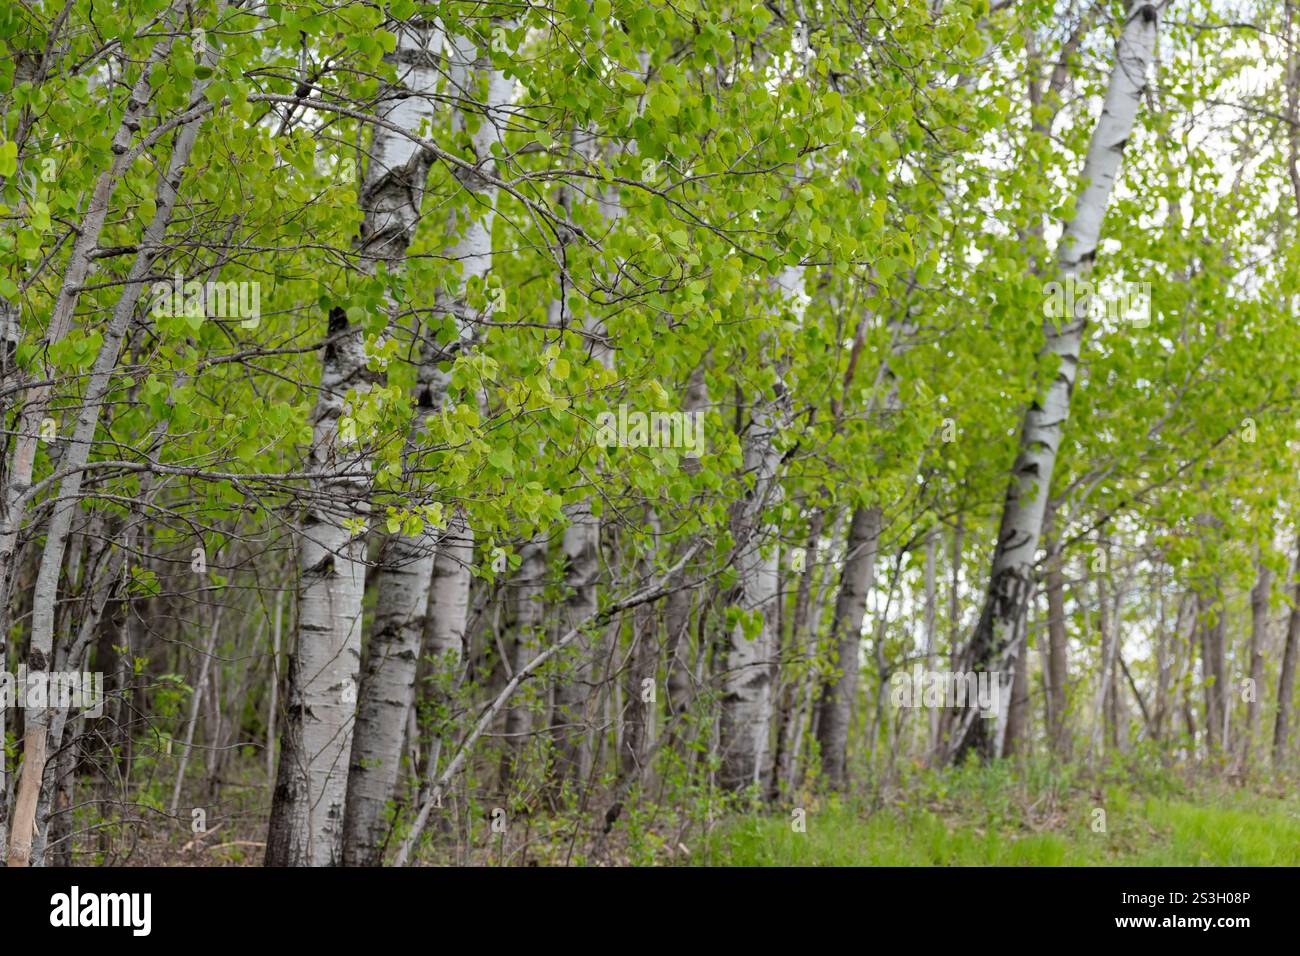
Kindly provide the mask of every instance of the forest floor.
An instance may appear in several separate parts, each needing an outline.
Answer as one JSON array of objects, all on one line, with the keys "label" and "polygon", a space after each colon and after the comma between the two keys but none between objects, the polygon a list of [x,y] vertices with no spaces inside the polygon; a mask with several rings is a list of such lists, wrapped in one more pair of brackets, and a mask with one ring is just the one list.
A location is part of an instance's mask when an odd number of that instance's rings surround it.
[{"label": "forest floor", "polygon": [[1110,771],[1086,781],[1078,768],[1037,769],[977,769],[913,774],[907,787],[883,790],[870,805],[833,798],[785,813],[738,817],[713,830],[691,854],[695,864],[737,866],[1300,866],[1300,793],[1292,780],[1266,776],[1244,781],[1224,775]]},{"label": "forest floor", "polygon": [[[421,851],[416,865],[993,866],[1097,866],[1300,865],[1300,789],[1293,778],[1261,772],[1246,777],[1175,764],[1151,754],[1130,754],[1122,761],[1091,771],[1080,765],[1040,761],[936,770],[907,765],[860,777],[877,781],[847,797],[807,793],[779,805],[757,803],[744,813],[715,793],[696,792],[697,800],[661,800],[626,808],[606,837],[602,835],[604,810],[555,814],[538,811],[512,815],[509,835],[492,834],[487,806],[475,802],[459,840],[450,827]],[[114,842],[117,852],[104,854],[82,847],[76,862],[176,866],[245,866],[261,864],[268,798],[264,785],[230,787],[237,799],[223,808],[213,808],[207,834],[195,835],[186,810],[171,825],[158,825],[162,813],[146,815],[155,824],[125,829]]]}]

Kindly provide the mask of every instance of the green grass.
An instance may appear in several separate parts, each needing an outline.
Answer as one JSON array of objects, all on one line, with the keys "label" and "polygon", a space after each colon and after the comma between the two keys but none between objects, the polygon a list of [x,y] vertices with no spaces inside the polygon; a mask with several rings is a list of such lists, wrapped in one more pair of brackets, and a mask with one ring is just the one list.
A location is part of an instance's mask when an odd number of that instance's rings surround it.
[{"label": "green grass", "polygon": [[[794,832],[791,814],[737,816],[717,827],[693,849],[693,861],[706,865],[763,866],[1093,866],[1300,865],[1300,802],[1292,791],[1272,796],[1209,785],[1199,788],[1172,786],[1176,793],[1155,793],[1111,781],[1094,788],[1043,788],[1042,782],[988,777],[987,771],[925,777],[873,811],[838,803],[806,801],[806,832]],[[1095,809],[1105,809],[1105,832],[1094,831]]]}]

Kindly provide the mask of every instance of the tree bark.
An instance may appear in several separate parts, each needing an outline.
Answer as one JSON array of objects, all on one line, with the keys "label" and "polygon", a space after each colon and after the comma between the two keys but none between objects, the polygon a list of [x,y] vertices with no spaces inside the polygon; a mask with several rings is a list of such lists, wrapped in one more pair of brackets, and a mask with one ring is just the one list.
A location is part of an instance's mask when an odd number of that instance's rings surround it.
[{"label": "tree bark", "polygon": [[[349,745],[341,852],[344,865],[374,865],[380,862],[384,829],[384,809],[396,782],[408,711],[414,700],[415,674],[429,601],[429,584],[434,564],[433,527],[413,536],[394,534],[386,540],[378,573],[376,611],[358,688],[355,720]],[[361,193],[363,270],[383,260],[394,273],[401,269],[421,216],[421,203],[432,160],[398,131],[376,125]],[[403,130],[416,131],[436,113],[442,33],[435,25],[426,23],[390,23],[399,43],[389,59],[399,75],[378,108],[379,116]],[[421,401],[414,416],[406,450],[409,456],[418,441],[431,402]],[[416,376],[422,385],[426,376],[424,365]]]},{"label": "tree bark", "polygon": [[207,641],[200,653],[201,657],[199,673],[192,694],[190,712],[186,722],[185,737],[182,747],[169,810],[174,817],[177,812],[185,774],[191,752],[195,730],[198,720],[203,696],[208,686],[209,673],[214,655],[218,632],[224,607],[218,604],[214,607],[212,623]]},{"label": "tree bark", "polygon": [[1243,773],[1247,771],[1252,758],[1259,719],[1259,693],[1263,681],[1264,651],[1267,641],[1269,600],[1272,584],[1272,572],[1261,559],[1257,564],[1257,579],[1251,594],[1252,620],[1249,650],[1249,695],[1246,701],[1246,723],[1241,737],[1238,770]]},{"label": "tree bark", "polygon": [[1053,752],[1062,759],[1068,760],[1070,755],[1070,729],[1066,719],[1068,676],[1068,651],[1064,597],[1064,577],[1059,549],[1053,543],[1049,548],[1046,595],[1048,611],[1047,631],[1048,653],[1048,676],[1047,689],[1049,721],[1049,737]]},{"label": "tree bark", "polygon": [[1007,718],[1008,723],[1005,742],[1005,751],[1007,755],[1013,755],[1023,752],[1027,728],[1029,691],[1028,672],[1029,659],[1028,650],[1028,633],[1029,629],[1027,624],[1022,641],[1022,646],[1015,659],[1012,689]]},{"label": "tree bark", "polygon": [[274,619],[272,630],[271,646],[269,700],[267,713],[266,750],[267,787],[273,789],[275,780],[275,757],[276,723],[278,712],[278,703],[277,696],[281,677],[280,666],[280,651],[282,627],[283,591],[276,591]]},{"label": "tree bark", "polygon": [[289,668],[279,770],[268,835],[267,866],[335,865],[341,861],[348,760],[355,706],[366,554],[365,535],[354,526],[368,517],[367,451],[360,444],[341,441],[339,425],[349,392],[370,387],[360,329],[350,327],[342,307],[331,311],[320,389],[313,416],[311,497],[301,527],[298,614],[296,644]]},{"label": "tree bark", "polygon": [[[940,541],[940,528],[936,526],[926,537],[924,576],[924,608],[923,629],[925,644],[926,670],[932,673],[936,670],[938,642],[937,621],[937,552]],[[927,763],[932,759],[938,742],[939,724],[939,709],[930,708],[927,715],[925,747]]]},{"label": "tree bark", "polygon": [[[815,508],[809,520],[804,569],[800,574],[792,619],[789,655],[789,660],[804,660],[815,650],[811,642],[812,587],[826,514],[825,508]],[[797,760],[799,748],[799,724],[802,718],[801,699],[803,692],[803,680],[779,684],[779,704],[777,720],[777,746],[773,761],[774,769],[770,797],[778,799],[792,774],[792,764]]]},{"label": "tree bark", "polygon": [[[632,611],[632,644],[628,658],[622,716],[622,730],[620,769],[624,784],[644,783],[647,778],[654,715],[657,711],[656,696],[652,694],[647,700],[645,681],[653,684],[660,648],[657,604],[645,602]],[[652,571],[653,551],[639,562],[642,580],[649,580]],[[652,511],[648,530],[655,541],[661,531],[656,517]]]},{"label": "tree bark", "polygon": [[[771,665],[778,649],[779,551],[775,529],[764,523],[764,512],[780,499],[779,470],[782,458],[775,441],[785,421],[788,398],[783,381],[778,380],[778,394],[771,400],[759,396],[753,404],[743,447],[745,470],[754,480],[732,514],[732,534],[736,549],[737,601],[741,610],[757,617],[757,631],[751,638],[742,622],[737,623],[730,635],[723,678],[719,732],[720,765],[719,783],[725,790],[738,791],[762,782],[766,762],[772,712]],[[787,307],[799,309],[803,286],[802,268],[790,267],[777,278],[776,286]]]},{"label": "tree bark", "polygon": [[[1202,669],[1202,684],[1205,706],[1207,755],[1219,751],[1226,743],[1222,738],[1224,710],[1222,706],[1223,676],[1222,642],[1226,621],[1226,609],[1220,593],[1216,592],[1216,598],[1212,601],[1203,595],[1197,595],[1201,611],[1198,615]],[[1212,613],[1215,617],[1212,623],[1207,619]]]},{"label": "tree bark", "polygon": [[554,772],[555,787],[561,788],[568,782],[585,780],[590,771],[592,755],[589,732],[594,722],[594,676],[600,643],[599,632],[586,629],[585,623],[594,618],[597,606],[596,583],[599,577],[600,520],[592,513],[589,501],[582,500],[570,508],[570,522],[563,532],[562,549],[566,594],[561,612],[561,624],[567,630],[578,629],[572,667],[561,677],[555,689],[554,706],[549,733],[555,749]]},{"label": "tree bark", "polygon": [[1288,619],[1288,624],[1278,685],[1278,697],[1273,736],[1272,763],[1276,769],[1283,765],[1289,740],[1291,711],[1297,661],[1300,651],[1300,541],[1298,541],[1295,564],[1292,574],[1292,607]]},{"label": "tree bark", "polygon": [[1097,689],[1093,704],[1092,722],[1089,753],[1089,761],[1102,755],[1104,748],[1115,644],[1111,621],[1107,584],[1109,569],[1108,553],[1104,546],[1099,544],[1099,549],[1106,558],[1102,570],[1095,573],[1098,631],[1099,660]]},{"label": "tree bark", "polygon": [[[1087,320],[1082,296],[1059,326],[1050,318],[1044,323],[1045,343],[1040,358],[1056,360],[1056,370],[1041,399],[1030,403],[1022,428],[1020,450],[1008,488],[983,609],[967,655],[975,670],[998,673],[998,693],[1003,705],[1010,696],[1015,656],[1033,586],[1033,571],[1055,464],[1066,423]],[[1104,215],[1134,126],[1153,57],[1159,17],[1158,7],[1140,0],[1129,2],[1101,113],[1093,133],[1081,177],[1083,183],[1073,220],[1066,225],[1057,252],[1057,277],[1064,282],[1086,275],[1096,254]],[[984,759],[1001,756],[1007,722],[1000,718],[991,729],[973,707],[965,709],[953,751],[957,757],[973,749]]]},{"label": "tree bark", "polygon": [[868,594],[874,582],[875,564],[882,524],[882,512],[878,506],[856,508],[851,518],[839,591],[832,620],[829,640],[834,671],[830,679],[823,684],[818,706],[818,742],[820,746],[822,775],[832,789],[844,789],[848,782],[847,750],[852,708],[857,694],[862,624]]},{"label": "tree bark", "polygon": [[[510,675],[518,673],[537,652],[544,631],[545,609],[542,599],[546,583],[548,549],[546,539],[534,538],[525,543],[521,550],[521,560],[514,587],[514,639],[511,650]],[[507,709],[505,730],[508,752],[503,769],[503,787],[513,770],[513,761],[522,749],[524,739],[530,728],[531,716],[526,702],[514,698]]]},{"label": "tree bark", "polygon": [[[691,700],[693,689],[690,661],[691,642],[690,637],[691,608],[695,593],[685,588],[674,591],[666,598],[664,609],[665,637],[667,644],[667,691],[666,712],[670,715],[679,715],[685,712]],[[701,362],[692,372],[687,384],[685,401],[683,411],[687,413],[702,413],[709,404],[706,376],[706,363]]]},{"label": "tree bark", "polygon": [[755,475],[755,485],[749,490],[736,522],[738,601],[741,610],[758,615],[757,632],[749,637],[742,622],[733,627],[726,655],[719,744],[721,751],[720,785],[726,790],[741,790],[760,781],[767,749],[771,711],[771,662],[775,652],[775,621],[778,592],[778,558],[777,547],[760,521],[776,479],[779,455],[774,446],[776,425],[761,404],[756,406],[745,448],[745,469]]}]

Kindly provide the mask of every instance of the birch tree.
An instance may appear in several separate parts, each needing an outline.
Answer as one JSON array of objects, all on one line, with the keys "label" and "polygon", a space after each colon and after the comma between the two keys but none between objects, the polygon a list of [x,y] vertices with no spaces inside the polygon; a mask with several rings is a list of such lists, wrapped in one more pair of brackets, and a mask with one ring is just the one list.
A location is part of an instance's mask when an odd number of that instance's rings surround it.
[{"label": "birch tree", "polygon": [[[776,614],[779,595],[779,569],[780,553],[773,527],[765,520],[766,513],[780,501],[781,429],[788,422],[789,397],[780,375],[780,360],[770,351],[764,350],[778,370],[773,396],[759,395],[753,401],[743,447],[747,486],[744,499],[737,504],[731,523],[735,546],[737,606],[748,616],[732,627],[727,651],[720,722],[720,783],[726,789],[741,790],[764,781],[772,713],[771,662],[777,650]],[[784,269],[775,283],[781,309],[798,311],[804,294],[802,269],[796,266]]]},{"label": "birch tree", "polygon": [[[287,670],[286,715],[266,859],[269,865],[335,865],[344,859],[344,819],[361,647],[362,605],[365,590],[369,471],[366,437],[358,434],[354,403],[373,385],[363,333],[340,306],[330,312],[318,394],[312,421],[312,498],[302,523],[296,648]],[[359,192],[363,218],[356,249],[361,271],[371,274],[380,262],[392,273],[399,270],[421,215],[421,200],[432,157],[413,140],[435,109],[439,28],[427,20],[392,23],[398,41],[390,62],[399,80],[382,95],[370,150],[370,160]],[[387,627],[399,629],[409,615],[410,605],[389,592]],[[391,687],[375,687],[381,698],[392,693]]]},{"label": "birch tree", "polygon": [[[154,262],[165,249],[164,236],[175,212],[182,184],[199,131],[197,116],[181,124],[168,166],[158,181],[154,213],[143,233],[140,246],[115,307],[93,367],[78,414],[70,448],[61,463],[66,473],[58,488],[63,501],[51,515],[34,588],[29,672],[48,682],[48,671],[55,654],[55,609],[72,520],[76,512],[84,474],[99,425],[104,399],[108,395],[122,346]],[[52,715],[49,707],[39,707],[29,714],[24,736],[26,756],[17,794],[7,860],[9,866],[26,866],[30,863],[38,802],[46,765],[48,737]],[[191,88],[191,100],[201,99],[208,81],[196,78]],[[210,65],[215,62],[216,52],[205,44],[199,61]],[[218,20],[226,7],[222,3],[217,10]],[[30,466],[20,462],[16,470],[20,472]],[[20,459],[24,454],[24,446],[17,449]]]},{"label": "birch tree", "polygon": [[[409,710],[414,704],[416,667],[425,630],[431,631],[431,652],[446,665],[458,661],[468,608],[470,573],[473,562],[473,536],[462,514],[455,514],[438,544],[439,531],[431,516],[419,521],[417,534],[394,534],[388,539],[377,582],[378,605],[361,686],[350,768],[344,859],[349,864],[375,864],[382,847],[384,807],[398,779],[401,747]],[[500,141],[514,85],[467,38],[454,37],[449,41],[450,83],[464,104],[452,129],[466,130],[476,121],[471,137],[475,167],[460,175],[468,199],[463,221],[450,224],[462,234],[449,253],[462,269],[458,295],[438,305],[456,317],[460,333],[456,345],[472,337],[474,330],[465,292],[472,280],[481,280],[491,269],[496,167],[491,148]],[[425,418],[443,411],[449,380],[438,366],[445,353],[431,328],[422,335],[415,401],[416,411],[406,445],[413,456],[425,436]],[[428,102],[435,100],[436,74],[431,65],[425,73],[413,75],[405,87],[407,96],[420,94],[410,83],[428,83],[423,94]],[[477,107],[480,87],[485,87],[481,109]]]},{"label": "birch tree", "polygon": [[[998,673],[998,717],[993,728],[977,716],[977,709],[966,709],[953,748],[958,755],[974,748],[985,758],[1001,756],[1016,653],[1022,641],[1028,603],[1033,592],[1034,568],[1056,458],[1068,417],[1087,321],[1085,297],[1080,296],[1071,314],[1046,321],[1040,362],[1048,377],[1040,398],[1029,404],[1021,430],[1021,445],[1006,496],[983,610],[970,643],[968,657],[974,669]],[[1055,275],[1058,282],[1069,283],[1085,279],[1096,255],[1106,209],[1120,170],[1124,150],[1132,134],[1154,56],[1160,8],[1150,3],[1136,2],[1126,5],[1104,101],[1084,163],[1074,217],[1065,227],[1058,246]]]}]

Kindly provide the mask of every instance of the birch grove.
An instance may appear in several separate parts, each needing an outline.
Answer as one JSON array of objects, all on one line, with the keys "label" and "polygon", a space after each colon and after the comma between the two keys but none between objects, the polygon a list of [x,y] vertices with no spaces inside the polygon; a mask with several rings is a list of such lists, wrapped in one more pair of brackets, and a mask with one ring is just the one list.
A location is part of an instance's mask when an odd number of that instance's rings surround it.
[{"label": "birch grove", "polygon": [[[1300,87],[1292,6],[1251,0],[1229,13],[1206,0],[1092,2],[708,3],[262,3],[150,0],[131,5],[30,0],[0,12],[0,850],[8,867],[148,863],[326,866],[656,864],[892,857],[826,831],[910,827],[906,861],[1021,863],[1016,825],[1115,862],[1169,822],[1150,822],[1169,792],[1212,809],[1238,792],[1247,812],[1276,822],[1300,771],[1295,672],[1300,654],[1300,334],[1294,321],[1300,278]],[[1090,828],[1093,810],[1107,811],[1118,840]]]}]

